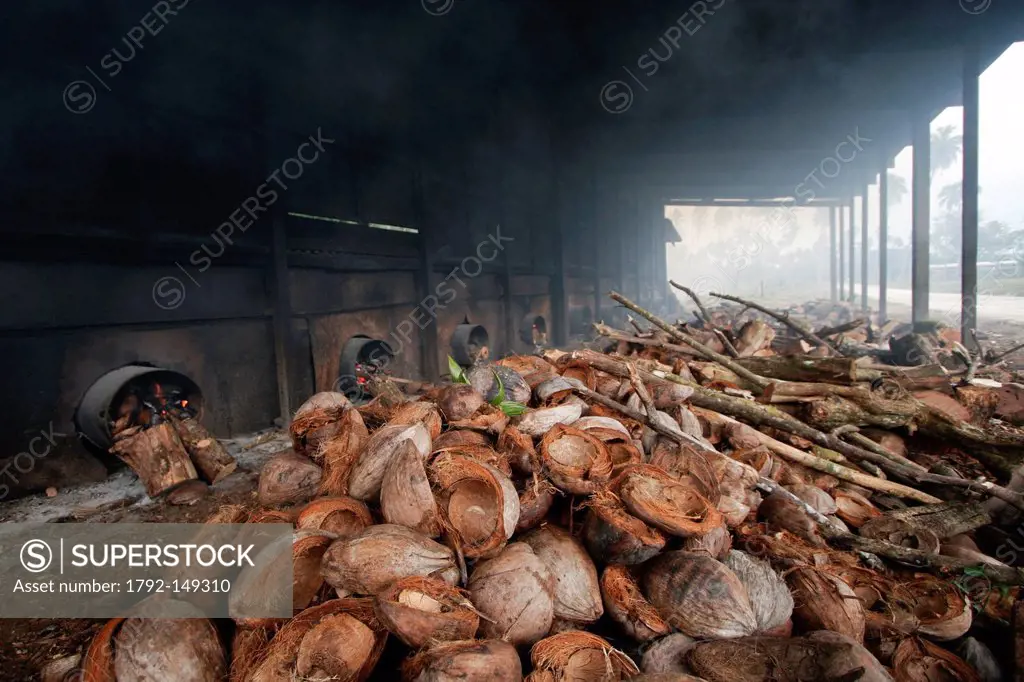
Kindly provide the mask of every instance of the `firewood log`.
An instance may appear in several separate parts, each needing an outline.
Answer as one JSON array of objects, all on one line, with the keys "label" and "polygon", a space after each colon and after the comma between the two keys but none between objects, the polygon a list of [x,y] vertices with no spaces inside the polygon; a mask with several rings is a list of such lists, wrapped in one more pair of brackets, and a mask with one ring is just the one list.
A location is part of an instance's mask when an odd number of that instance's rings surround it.
[{"label": "firewood log", "polygon": [[112,446],[111,451],[126,463],[132,470],[136,472],[143,483],[149,496],[155,498],[183,482],[197,478],[197,473],[181,439],[172,424],[165,421],[155,426],[145,429],[130,437],[122,439]]},{"label": "firewood log", "polygon": [[236,469],[237,463],[216,438],[211,435],[197,420],[192,418],[180,419],[172,417],[171,420],[189,455],[198,471],[208,483],[214,484],[230,474]]}]

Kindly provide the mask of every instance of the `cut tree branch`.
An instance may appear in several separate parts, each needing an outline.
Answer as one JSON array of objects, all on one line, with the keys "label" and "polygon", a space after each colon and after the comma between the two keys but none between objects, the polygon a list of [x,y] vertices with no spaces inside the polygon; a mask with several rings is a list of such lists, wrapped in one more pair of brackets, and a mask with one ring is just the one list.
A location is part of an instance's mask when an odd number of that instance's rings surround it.
[{"label": "cut tree branch", "polygon": [[829,349],[837,355],[843,355],[838,349],[831,344],[814,333],[804,329],[791,320],[788,315],[778,313],[758,304],[732,295],[722,294],[712,292],[710,295],[714,297],[735,302],[759,311],[775,319],[794,331],[802,338],[816,345],[825,347]]}]

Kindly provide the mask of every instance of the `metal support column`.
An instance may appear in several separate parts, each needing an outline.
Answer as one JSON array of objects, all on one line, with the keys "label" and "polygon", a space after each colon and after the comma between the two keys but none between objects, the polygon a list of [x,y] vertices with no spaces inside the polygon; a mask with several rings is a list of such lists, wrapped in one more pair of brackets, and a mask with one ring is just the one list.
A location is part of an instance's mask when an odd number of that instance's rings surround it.
[{"label": "metal support column", "polygon": [[[427,219],[424,186],[424,176],[422,165],[417,168],[414,180],[414,212],[419,232],[417,246],[419,263],[415,275],[415,284],[420,300],[424,300],[434,289],[433,275],[434,269],[432,230]],[[420,331],[420,362],[423,375],[427,381],[436,381],[440,375],[438,333],[438,326],[436,318]]]},{"label": "metal support column", "polygon": [[561,175],[556,165],[553,169],[552,193],[551,200],[552,210],[550,214],[556,220],[552,233],[554,262],[553,266],[554,270],[550,282],[550,291],[552,322],[552,341],[557,346],[566,345],[569,334],[569,315],[565,244],[566,240],[565,212],[562,205]]},{"label": "metal support column", "polygon": [[285,215],[283,211],[276,210],[272,219],[272,261],[271,274],[274,306],[273,319],[273,331],[279,410],[283,428],[287,428],[291,419],[289,369],[289,359],[291,355],[291,307],[286,237]]},{"label": "metal support column", "polygon": [[845,218],[846,214],[844,205],[840,205],[835,209],[838,216],[838,290],[839,300],[845,300],[845,267],[846,262],[845,257]]},{"label": "metal support column", "polygon": [[888,228],[888,163],[882,166],[879,182],[879,291],[878,322],[880,326],[886,322],[887,314],[887,279],[888,271],[887,250]]},{"label": "metal support column", "polygon": [[856,250],[855,244],[856,230],[855,203],[855,198],[851,197],[848,204],[849,216],[849,284],[848,299],[851,303],[855,300]]},{"label": "metal support column", "polygon": [[970,40],[965,48],[963,76],[963,113],[964,117],[963,140],[962,230],[961,297],[961,338],[971,351],[977,351],[973,330],[977,329],[977,298],[978,205],[979,161],[979,74],[980,68],[977,44]]},{"label": "metal support column", "polygon": [[868,311],[868,278],[869,264],[868,260],[869,252],[868,246],[869,222],[869,187],[865,186],[862,198],[861,223],[861,307],[863,311]]},{"label": "metal support column", "polygon": [[913,218],[912,223],[912,322],[917,326],[927,321],[929,306],[930,191],[930,120],[926,114],[918,113],[912,123],[913,152],[912,205]]},{"label": "metal support column", "polygon": [[604,298],[601,285],[602,262],[602,254],[607,251],[607,233],[608,229],[607,212],[600,207],[608,206],[603,194],[599,194],[596,177],[591,179],[591,188],[589,206],[590,231],[593,231],[593,271],[594,300],[593,321],[602,321],[601,311]]},{"label": "metal support column", "polygon": [[836,207],[829,207],[829,223],[830,227],[829,238],[829,265],[830,287],[830,299],[834,302],[838,301],[837,260],[837,224]]}]

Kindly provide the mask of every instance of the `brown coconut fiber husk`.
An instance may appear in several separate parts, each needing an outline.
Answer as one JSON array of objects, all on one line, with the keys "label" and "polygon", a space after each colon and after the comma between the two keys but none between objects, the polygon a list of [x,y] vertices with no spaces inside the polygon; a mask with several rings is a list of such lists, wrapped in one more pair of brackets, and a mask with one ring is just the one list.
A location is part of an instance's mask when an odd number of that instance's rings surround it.
[{"label": "brown coconut fiber husk", "polygon": [[435,642],[472,639],[479,626],[480,618],[465,592],[436,579],[417,577],[410,577],[398,581],[377,596],[375,602],[376,613],[386,628],[408,646],[418,649]]},{"label": "brown coconut fiber husk", "polygon": [[320,449],[321,442],[329,440],[335,435],[338,422],[346,410],[353,406],[344,394],[336,392],[322,392],[313,395],[297,409],[289,426],[289,430],[295,452],[311,456]]},{"label": "brown coconut fiber husk", "polygon": [[552,673],[555,680],[568,682],[575,680],[604,680],[613,681],[631,677],[639,673],[638,667],[627,655],[599,636],[579,630],[574,630],[553,635],[539,641],[531,647],[530,655],[535,671],[546,671]]},{"label": "brown coconut fiber husk", "polygon": [[378,524],[370,527],[357,535],[334,542],[325,553],[321,568],[325,580],[333,587],[356,594],[375,595],[399,579],[412,576],[436,577],[452,585],[457,584],[460,574],[453,551],[422,534],[402,526],[391,524]]},{"label": "brown coconut fiber husk", "polygon": [[430,451],[431,445],[430,435],[425,427],[419,424],[409,425],[396,425],[384,425],[372,434],[353,465],[350,472],[348,486],[350,496],[363,501],[374,501],[378,499],[385,473],[400,445],[406,441],[411,441],[424,458]]},{"label": "brown coconut fiber husk", "polygon": [[536,556],[544,563],[554,580],[554,617],[578,624],[589,624],[601,617],[604,611],[598,574],[593,561],[581,543],[565,530],[555,525],[547,524],[524,535],[521,540],[532,548]]},{"label": "brown coconut fiber husk", "polygon": [[836,514],[837,510],[837,505],[832,496],[819,488],[805,484],[795,484],[785,487],[788,491],[823,515],[828,516]]},{"label": "brown coconut fiber husk", "polygon": [[524,532],[536,527],[545,520],[557,496],[561,494],[548,480],[535,474],[532,478],[528,479],[522,484],[522,488],[519,494],[520,506],[520,513],[515,532]]},{"label": "brown coconut fiber husk", "polygon": [[433,450],[436,451],[456,446],[475,445],[480,445],[491,446],[491,440],[486,434],[475,431],[463,429],[452,429],[444,432],[433,441]]},{"label": "brown coconut fiber husk", "polygon": [[388,634],[374,614],[372,599],[337,599],[305,610],[286,623],[271,641],[249,682],[284,682],[297,679],[362,681],[367,679],[378,661]]},{"label": "brown coconut fiber husk", "polygon": [[369,433],[359,410],[347,410],[340,419],[336,433],[331,439],[321,444],[317,457],[322,464],[324,472],[319,489],[319,494],[333,496],[343,496],[348,494],[348,481],[352,468],[369,439]]},{"label": "brown coconut fiber husk", "polygon": [[639,642],[645,642],[667,634],[672,631],[669,626],[642,594],[636,580],[627,566],[616,564],[609,564],[603,571],[600,584],[604,607],[611,619],[617,623],[628,636]]},{"label": "brown coconut fiber husk", "polygon": [[752,557],[740,551],[731,550],[721,562],[731,570],[745,587],[757,624],[757,631],[761,633],[773,632],[785,626],[792,616],[794,605],[793,598],[785,582],[772,568],[768,562]]},{"label": "brown coconut fiber husk", "polygon": [[260,505],[273,506],[306,502],[316,494],[322,478],[322,471],[319,466],[306,457],[289,450],[277,453],[268,460],[261,469],[258,486],[258,498]]},{"label": "brown coconut fiber husk", "polygon": [[229,504],[220,507],[204,522],[208,524],[232,524],[247,523],[252,513],[251,509],[244,505],[236,504]]},{"label": "brown coconut fiber husk", "polygon": [[681,537],[703,536],[715,529],[724,526],[723,517],[716,507],[695,489],[680,482],[656,466],[639,464],[628,468],[616,482],[617,493],[628,511],[633,515],[669,534]]},{"label": "brown coconut fiber husk", "polygon": [[401,673],[403,682],[438,682],[452,680],[486,680],[490,682],[521,682],[523,678],[521,663],[518,652],[510,643],[497,639],[486,639],[439,643],[403,662]]},{"label": "brown coconut fiber husk", "polygon": [[722,494],[719,476],[705,455],[688,446],[677,443],[666,438],[659,438],[656,443],[649,463],[662,469],[674,478],[698,491],[713,504],[717,505]]},{"label": "brown coconut fiber husk", "polygon": [[486,402],[483,394],[471,385],[467,384],[453,384],[443,389],[438,399],[438,406],[446,421],[455,422],[471,418]]},{"label": "brown coconut fiber husk", "polygon": [[969,601],[952,581],[945,581],[926,574],[915,574],[912,579],[897,585],[893,591],[893,595],[898,602],[907,605],[919,622],[918,633],[940,641],[949,641],[963,636],[971,627],[973,620],[973,612]]},{"label": "brown coconut fiber husk", "polygon": [[541,457],[546,474],[557,487],[572,494],[587,495],[598,491],[610,480],[612,471],[612,462],[606,447],[599,439],[585,432],[563,424],[556,424],[547,433],[541,441]]},{"label": "brown coconut fiber husk", "polygon": [[640,564],[654,557],[665,547],[666,537],[662,532],[628,513],[620,499],[611,492],[600,491],[591,496],[587,503],[588,508],[583,530],[583,540],[591,556],[600,557],[603,561],[628,565]]},{"label": "brown coconut fiber husk", "polygon": [[369,510],[364,503],[349,497],[324,497],[313,500],[300,511],[296,519],[296,527],[299,529],[327,531],[340,538],[350,537],[373,525],[374,521]]},{"label": "brown coconut fiber husk", "polygon": [[729,457],[752,467],[762,476],[769,477],[774,467],[774,460],[769,450],[762,446],[748,449],[735,450],[729,453]]},{"label": "brown coconut fiber husk", "polygon": [[427,460],[432,460],[440,455],[456,455],[476,460],[493,466],[509,477],[513,474],[508,458],[487,444],[468,444],[464,445],[453,445],[442,448],[435,447]]},{"label": "brown coconut fiber husk", "polygon": [[540,470],[540,462],[535,448],[532,439],[512,425],[508,425],[501,433],[497,441],[497,450],[510,464],[517,473],[524,475],[532,474]]},{"label": "brown coconut fiber husk", "polygon": [[836,565],[823,567],[828,572],[840,578],[851,588],[860,600],[865,610],[871,609],[890,596],[894,587],[893,582],[875,571],[855,566],[848,566]]},{"label": "brown coconut fiber husk", "polygon": [[382,482],[380,498],[380,509],[385,522],[405,526],[433,538],[439,537],[441,533],[441,523],[438,508],[427,475],[423,457],[411,441],[405,441],[398,448],[386,471]]},{"label": "brown coconut fiber husk", "polygon": [[508,424],[510,420],[509,416],[498,407],[485,403],[472,415],[464,419],[448,421],[453,428],[471,429],[498,436]]},{"label": "brown coconut fiber husk", "polygon": [[[228,668],[224,649],[216,629],[210,620],[201,618],[181,619],[144,619],[132,618],[123,622],[113,639],[113,665],[114,679],[121,681],[151,679],[179,680],[183,682],[219,682],[227,676]],[[92,677],[81,678],[92,682]]]},{"label": "brown coconut fiber husk", "polygon": [[937,535],[929,529],[916,527],[904,520],[893,517],[880,516],[869,520],[859,528],[859,535],[868,538],[882,540],[900,546],[918,550],[933,554],[939,554],[941,542]]},{"label": "brown coconut fiber husk", "polygon": [[691,552],[703,552],[712,558],[720,560],[731,550],[733,545],[732,534],[727,527],[722,526],[713,529],[705,535],[689,537],[684,539],[682,548]]},{"label": "brown coconut fiber husk", "polygon": [[981,682],[981,678],[975,670],[962,659],[954,654],[925,640],[912,636],[901,643],[893,656],[893,668],[896,682]]},{"label": "brown coconut fiber husk", "polygon": [[371,401],[356,408],[360,414],[365,423],[372,428],[376,428],[386,423],[392,416],[399,406],[386,401],[382,397],[376,396]]},{"label": "brown coconut fiber husk", "polygon": [[82,658],[80,670],[82,680],[89,682],[116,682],[114,667],[114,637],[126,618],[116,618],[107,621],[93,637]]},{"label": "brown coconut fiber husk", "polygon": [[674,551],[662,554],[651,561],[641,583],[643,593],[669,625],[694,638],[734,638],[752,634],[757,628],[757,621],[744,585],[728,567],[704,554]]},{"label": "brown coconut fiber husk", "polygon": [[481,614],[481,635],[486,638],[502,638],[517,646],[529,645],[543,638],[551,628],[554,617],[554,578],[529,545],[517,542],[509,544],[497,557],[477,563],[470,576],[468,586],[472,602]]},{"label": "brown coconut fiber husk", "polygon": [[848,680],[860,682],[892,682],[892,679],[878,661],[864,648],[848,638],[833,632],[816,632],[809,636],[793,638],[755,637],[699,643],[686,656],[687,663],[693,672],[709,682],[764,682],[768,680],[784,680],[788,682],[815,682]]},{"label": "brown coconut fiber husk", "polygon": [[795,601],[794,622],[806,631],[829,630],[843,634],[859,643],[863,643],[865,631],[865,619],[863,606],[852,588],[840,578],[825,571],[811,567],[799,567],[787,572],[786,579]]},{"label": "brown coconut fiber husk", "polygon": [[232,635],[228,682],[246,682],[254,672],[262,658],[277,628],[265,627],[249,628],[237,627]]},{"label": "brown coconut fiber husk", "polygon": [[510,479],[497,469],[483,462],[466,457],[443,454],[431,461],[427,474],[433,488],[442,524],[446,530],[457,535],[462,551],[467,558],[492,556],[504,546],[515,531],[520,511],[518,494]]},{"label": "brown coconut fiber husk", "polygon": [[426,428],[432,439],[436,439],[441,433],[443,423],[440,410],[436,404],[428,401],[405,402],[394,411],[388,423],[395,425],[402,425],[421,424]]},{"label": "brown coconut fiber husk", "polygon": [[834,494],[837,508],[836,515],[850,527],[859,528],[872,519],[881,516],[882,512],[873,505],[868,498],[858,492],[842,488],[837,488]]},{"label": "brown coconut fiber husk", "polygon": [[646,674],[685,674],[690,671],[685,662],[688,652],[697,644],[695,640],[680,632],[674,632],[656,640],[649,642],[642,647],[641,670]]},{"label": "brown coconut fiber husk", "polygon": [[294,512],[289,510],[265,509],[259,509],[252,512],[247,522],[253,524],[279,524],[286,523],[290,525],[294,522]]},{"label": "brown coconut fiber husk", "polygon": [[514,425],[523,433],[533,438],[542,437],[546,434],[555,426],[561,424],[572,424],[582,416],[582,407],[578,404],[564,404],[555,406],[530,410],[518,418]]}]

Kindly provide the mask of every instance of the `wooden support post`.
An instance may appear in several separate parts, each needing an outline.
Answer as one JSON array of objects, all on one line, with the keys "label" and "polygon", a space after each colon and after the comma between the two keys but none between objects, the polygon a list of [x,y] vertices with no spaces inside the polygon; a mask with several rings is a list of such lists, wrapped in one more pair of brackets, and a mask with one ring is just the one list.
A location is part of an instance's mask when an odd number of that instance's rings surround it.
[{"label": "wooden support post", "polygon": [[[418,296],[421,301],[433,292],[434,287],[433,280],[434,265],[432,241],[432,231],[428,224],[425,200],[424,183],[424,174],[421,165],[417,169],[414,185],[414,212],[417,220],[418,238],[418,252],[419,266],[416,271],[415,282]],[[420,360],[421,370],[426,380],[435,381],[440,377],[438,335],[438,326],[436,318],[420,331]],[[504,258],[508,258],[507,248]]]},{"label": "wooden support post", "polygon": [[552,234],[553,271],[550,282],[550,290],[552,321],[552,340],[555,346],[566,345],[569,333],[568,300],[566,262],[566,236],[565,218],[562,204],[561,177],[557,163],[553,167],[553,176],[551,184],[551,208],[550,215],[554,222]]},{"label": "wooden support post", "polygon": [[888,163],[882,167],[879,179],[879,290],[878,325],[882,326],[887,321],[887,275],[888,261],[887,257],[888,221]]},{"label": "wooden support post", "polygon": [[869,260],[868,245],[869,223],[869,187],[865,186],[862,197],[861,226],[861,307],[863,311],[868,311],[868,295],[867,291],[868,283]]},{"label": "wooden support post", "polygon": [[837,254],[837,216],[835,207],[829,207],[829,224],[830,228],[829,239],[829,265],[830,287],[830,299],[835,303],[838,299]]},{"label": "wooden support post", "polygon": [[963,114],[964,118],[963,147],[961,291],[961,339],[973,351],[978,351],[973,332],[977,327],[977,282],[979,163],[979,74],[980,68],[977,43],[971,39],[965,47],[963,70]]},{"label": "wooden support post", "polygon": [[846,265],[845,254],[845,218],[846,214],[844,205],[840,205],[835,209],[838,217],[838,290],[839,300],[845,300],[845,269]]},{"label": "wooden support post", "polygon": [[927,321],[929,308],[930,188],[930,119],[926,114],[920,113],[912,121],[913,153],[912,203],[913,218],[912,223],[912,321],[916,327]]},{"label": "wooden support post", "polygon": [[856,228],[855,205],[855,198],[851,197],[848,204],[849,218],[849,281],[848,301],[853,302],[855,299],[856,248],[855,246]]},{"label": "wooden support post", "polygon": [[593,295],[594,299],[593,316],[593,321],[602,321],[601,308],[605,298],[603,294],[601,284],[602,262],[602,254],[607,251],[607,226],[606,211],[599,210],[598,204],[607,205],[598,191],[596,177],[591,178],[591,190],[589,194],[589,208],[587,212],[590,222],[589,231],[593,232]]},{"label": "wooden support post", "polygon": [[272,259],[271,276],[273,295],[273,330],[279,410],[283,428],[287,428],[291,420],[289,369],[289,359],[291,355],[291,307],[289,274],[287,260],[286,214],[280,209],[273,212],[272,223]]}]

